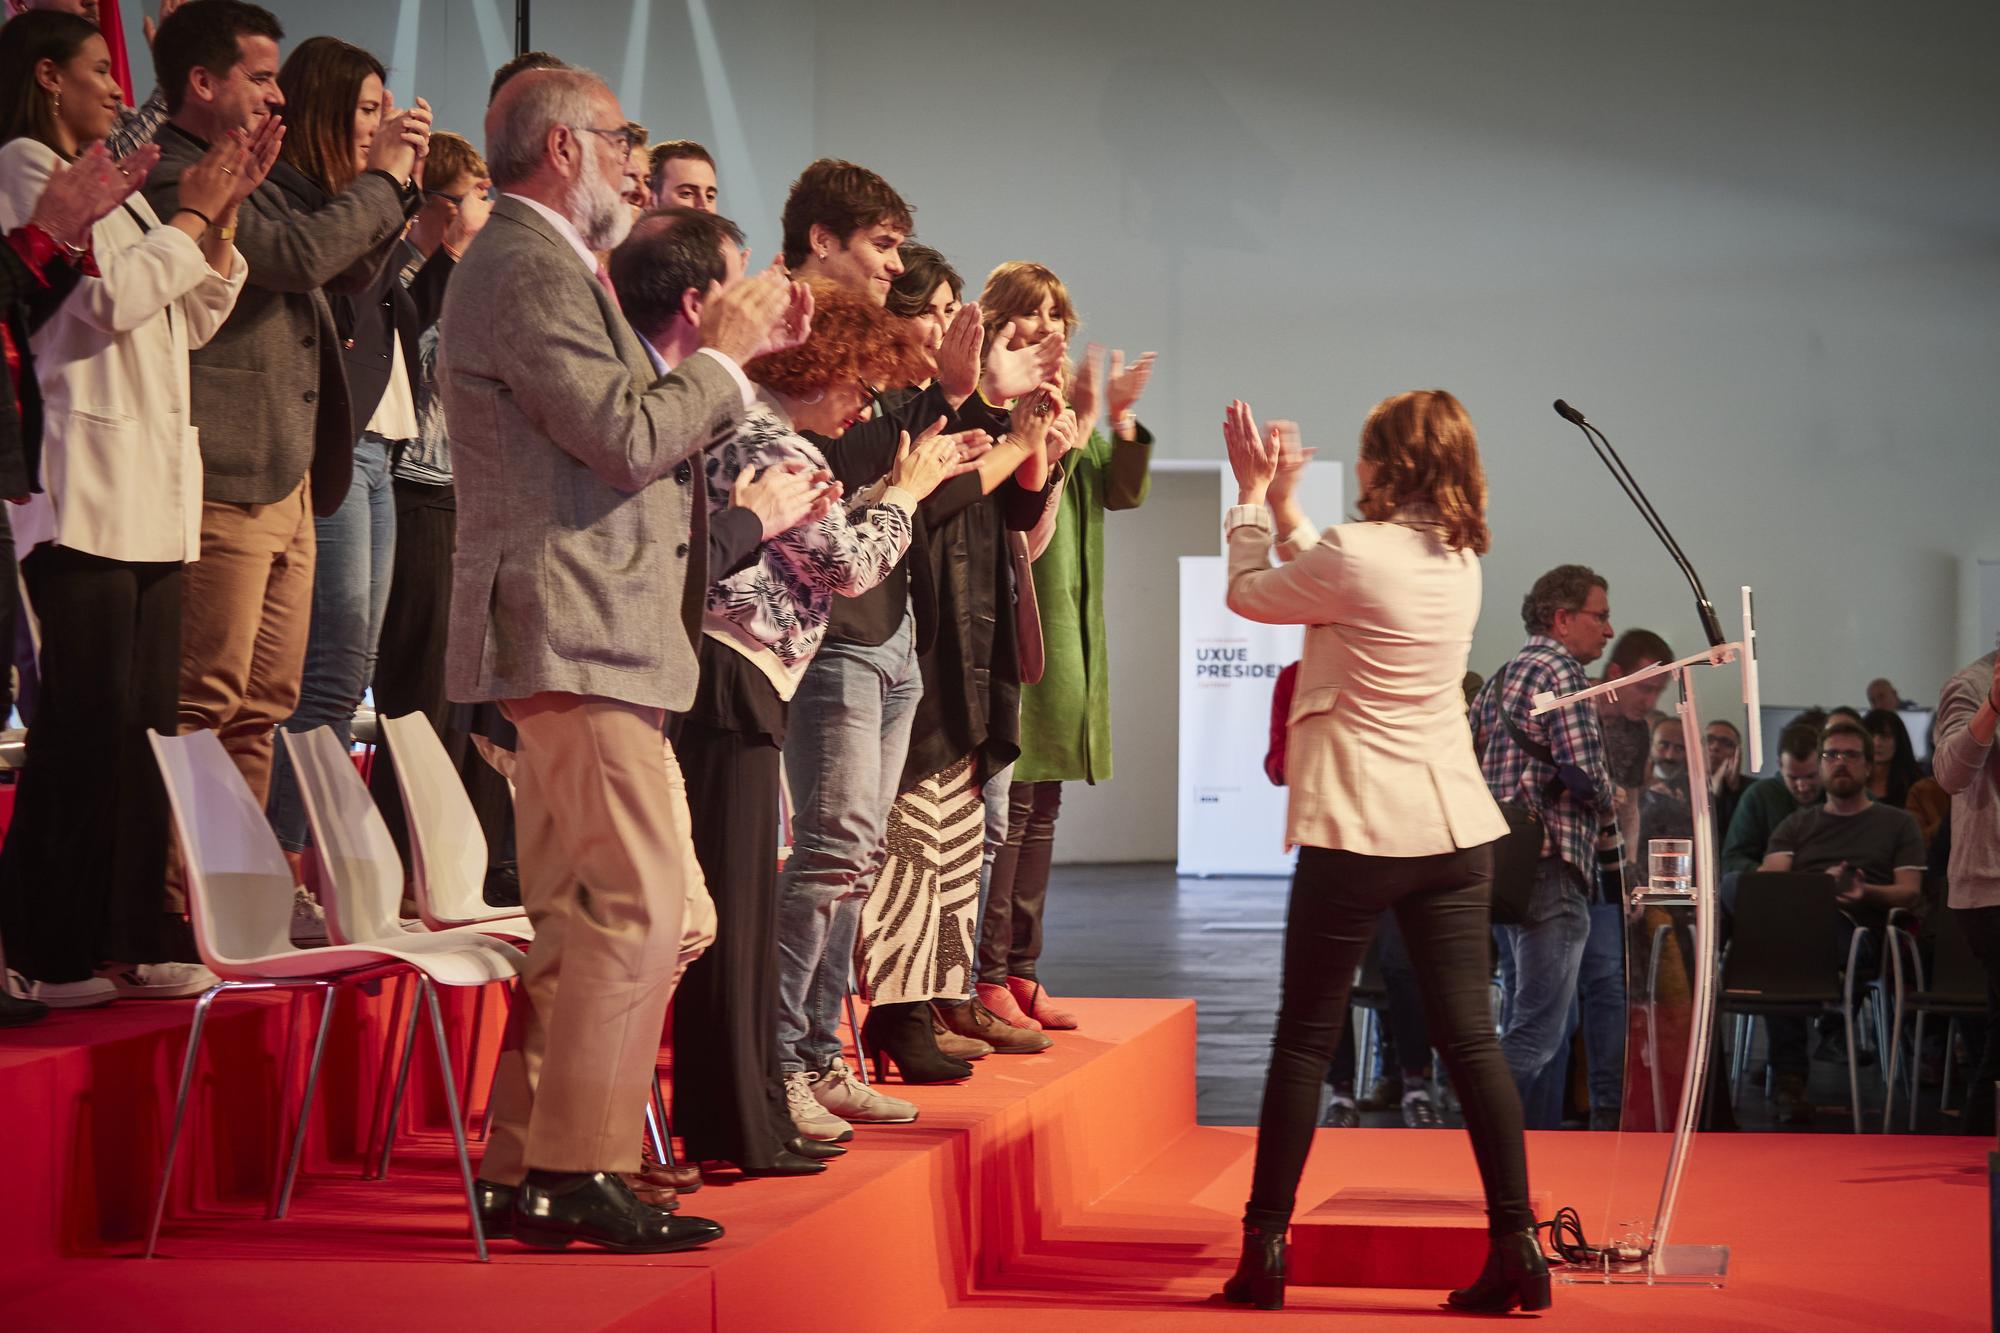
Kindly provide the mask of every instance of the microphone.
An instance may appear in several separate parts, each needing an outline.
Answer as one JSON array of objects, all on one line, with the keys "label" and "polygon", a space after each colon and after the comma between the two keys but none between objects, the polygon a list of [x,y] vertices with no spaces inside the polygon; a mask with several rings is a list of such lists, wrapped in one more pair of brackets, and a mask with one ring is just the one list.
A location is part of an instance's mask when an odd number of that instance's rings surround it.
[{"label": "microphone", "polygon": [[1560,398],[1552,404],[1557,414],[1582,430],[1593,449],[1666,548],[1696,596],[1698,616],[1711,647],[1720,646],[1726,641],[1715,610],[1695,570],[1603,432],[1587,421],[1582,413]]}]

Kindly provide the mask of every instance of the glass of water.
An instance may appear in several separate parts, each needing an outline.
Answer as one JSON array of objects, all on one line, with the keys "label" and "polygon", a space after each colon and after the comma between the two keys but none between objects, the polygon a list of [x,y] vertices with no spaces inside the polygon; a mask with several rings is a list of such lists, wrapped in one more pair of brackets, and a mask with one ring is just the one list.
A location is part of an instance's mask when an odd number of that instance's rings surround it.
[{"label": "glass of water", "polygon": [[1651,892],[1659,894],[1693,894],[1693,840],[1684,838],[1655,838],[1649,842],[1649,882]]}]

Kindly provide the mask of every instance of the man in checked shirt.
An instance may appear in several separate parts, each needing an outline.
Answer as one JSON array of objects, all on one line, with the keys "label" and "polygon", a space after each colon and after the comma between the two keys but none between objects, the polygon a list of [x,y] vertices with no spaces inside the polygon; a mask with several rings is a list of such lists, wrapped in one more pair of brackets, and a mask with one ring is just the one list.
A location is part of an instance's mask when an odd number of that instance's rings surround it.
[{"label": "man in checked shirt", "polygon": [[1527,642],[1484,686],[1472,704],[1471,717],[1485,781],[1496,800],[1522,802],[1538,812],[1547,835],[1524,923],[1499,927],[1514,958],[1501,1045],[1520,1092],[1527,1128],[1559,1128],[1565,1050],[1589,921],[1599,828],[1611,814],[1613,798],[1597,709],[1587,704],[1530,717],[1533,697],[1546,690],[1561,696],[1588,686],[1583,667],[1599,657],[1613,637],[1606,580],[1583,565],[1561,565],[1538,578],[1522,605]]}]

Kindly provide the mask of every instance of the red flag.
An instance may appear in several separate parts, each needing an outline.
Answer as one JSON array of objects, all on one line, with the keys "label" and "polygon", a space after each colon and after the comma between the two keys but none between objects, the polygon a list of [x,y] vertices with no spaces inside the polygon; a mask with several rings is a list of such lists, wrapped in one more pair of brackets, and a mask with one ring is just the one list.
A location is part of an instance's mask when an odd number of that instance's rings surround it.
[{"label": "red flag", "polygon": [[117,0],[98,0],[99,26],[109,52],[112,72],[121,86],[126,104],[136,106],[137,102],[125,40],[124,29]]}]

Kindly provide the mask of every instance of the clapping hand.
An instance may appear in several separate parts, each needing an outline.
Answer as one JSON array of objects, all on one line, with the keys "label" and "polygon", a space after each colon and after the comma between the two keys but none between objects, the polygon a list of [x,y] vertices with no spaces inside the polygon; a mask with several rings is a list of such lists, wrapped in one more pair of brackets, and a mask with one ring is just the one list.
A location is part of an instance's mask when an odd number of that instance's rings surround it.
[{"label": "clapping hand", "polygon": [[[142,18],[142,34],[149,48],[153,45],[159,27],[151,17]],[[184,0],[161,0],[158,23],[162,24],[180,7]]]},{"label": "clapping hand", "polygon": [[947,437],[957,442],[957,460],[948,475],[947,479],[978,470],[983,459],[994,448],[994,440],[985,430],[973,429]]},{"label": "clapping hand", "polygon": [[764,541],[795,527],[815,523],[826,516],[842,494],[842,486],[826,471],[795,462],[758,470],[747,466],[738,475],[731,489],[731,506],[750,509],[759,519]]},{"label": "clapping hand", "polygon": [[963,304],[943,335],[937,351],[937,380],[946,397],[957,404],[970,396],[978,386],[984,338],[978,303]]},{"label": "clapping hand", "polygon": [[1156,360],[1156,352],[1146,352],[1127,367],[1122,350],[1115,349],[1111,352],[1109,374],[1106,382],[1107,406],[1114,429],[1124,416],[1131,412],[1147,386]]},{"label": "clapping hand", "polygon": [[1252,410],[1248,404],[1235,399],[1226,411],[1223,425],[1226,450],[1239,486],[1238,504],[1263,504],[1276,477],[1284,445],[1275,426],[1267,435],[1260,432]]},{"label": "clapping hand", "polygon": [[161,155],[157,144],[149,144],[118,160],[113,160],[102,143],[92,145],[67,166],[57,165],[27,222],[39,228],[61,245],[80,249],[89,245],[92,225],[112,211],[141,186]]},{"label": "clapping hand", "polygon": [[1020,397],[1053,377],[1061,365],[1067,340],[1061,333],[1052,333],[1039,342],[1019,348],[1009,347],[1018,327],[1011,321],[997,333],[988,349],[983,383],[985,396],[989,402],[997,404]]},{"label": "clapping hand", "polygon": [[1102,362],[1104,350],[1100,344],[1090,343],[1072,367],[1069,400],[1082,434],[1086,436],[1097,424],[1099,413],[1105,401]]},{"label": "clapping hand", "polygon": [[913,442],[907,432],[900,433],[896,457],[888,478],[889,484],[907,492],[920,501],[929,495],[949,474],[957,458],[958,446],[953,438],[941,434],[947,419],[940,417]]},{"label": "clapping hand", "polygon": [[723,354],[741,366],[761,355],[784,351],[802,344],[810,334],[812,307],[810,288],[792,281],[780,264],[775,264],[724,289],[713,283],[708,291],[699,333],[702,346]]},{"label": "clapping hand", "polygon": [[367,169],[384,171],[402,183],[415,179],[422,157],[426,153],[432,121],[431,108],[426,100],[419,97],[413,107],[400,111],[394,111],[392,95],[385,88],[383,97],[382,122],[370,147]]}]

